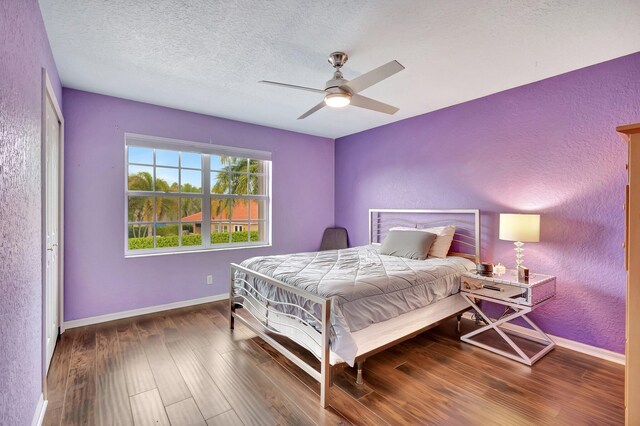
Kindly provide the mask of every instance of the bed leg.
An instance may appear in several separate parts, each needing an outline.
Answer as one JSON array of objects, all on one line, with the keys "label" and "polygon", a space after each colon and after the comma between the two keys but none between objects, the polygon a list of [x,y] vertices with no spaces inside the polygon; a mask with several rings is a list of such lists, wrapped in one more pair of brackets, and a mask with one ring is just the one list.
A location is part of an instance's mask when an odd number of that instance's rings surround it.
[{"label": "bed leg", "polygon": [[357,368],[356,385],[363,385],[363,377],[362,370],[364,361],[358,361],[357,364]]},{"label": "bed leg", "polygon": [[336,371],[335,373],[336,366],[334,365],[330,365],[329,370],[329,387],[332,387],[334,383],[335,377]]},{"label": "bed leg", "polygon": [[328,299],[322,303],[322,344],[321,351],[322,355],[321,360],[320,398],[320,403],[323,408],[327,408],[329,404],[329,389],[331,386],[331,381],[332,367],[330,361],[330,323],[331,301],[332,300]]},{"label": "bed leg", "polygon": [[458,314],[457,317],[457,333],[461,333],[461,324],[462,314]]},{"label": "bed leg", "polygon": [[234,315],[235,311],[234,300],[234,282],[235,276],[233,267],[231,267],[230,278],[229,304],[229,329],[234,331],[234,321],[235,323]]},{"label": "bed leg", "polygon": [[235,309],[233,307],[233,302],[231,302],[230,310],[229,327],[230,330],[234,330],[234,324],[235,320],[234,317],[234,313]]}]

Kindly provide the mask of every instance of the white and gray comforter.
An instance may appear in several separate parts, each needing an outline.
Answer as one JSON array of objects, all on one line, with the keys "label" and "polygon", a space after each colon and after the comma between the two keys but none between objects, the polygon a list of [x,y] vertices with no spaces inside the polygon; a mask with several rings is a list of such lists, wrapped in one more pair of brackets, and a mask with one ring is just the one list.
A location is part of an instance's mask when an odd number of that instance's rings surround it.
[{"label": "white and gray comforter", "polygon": [[[324,298],[331,298],[332,351],[352,365],[358,348],[349,334],[373,324],[387,320],[438,301],[459,291],[461,273],[474,267],[473,261],[459,257],[450,257],[443,259],[414,260],[392,256],[380,255],[378,246],[363,246],[347,249],[249,258],[240,264],[244,267]],[[278,289],[261,280],[254,280],[252,284],[262,296],[278,301],[300,304],[320,318],[320,306]],[[289,305],[276,305],[275,309],[302,317],[319,330],[319,324],[302,310],[293,308]],[[238,278],[245,278],[243,274],[236,273]]]}]

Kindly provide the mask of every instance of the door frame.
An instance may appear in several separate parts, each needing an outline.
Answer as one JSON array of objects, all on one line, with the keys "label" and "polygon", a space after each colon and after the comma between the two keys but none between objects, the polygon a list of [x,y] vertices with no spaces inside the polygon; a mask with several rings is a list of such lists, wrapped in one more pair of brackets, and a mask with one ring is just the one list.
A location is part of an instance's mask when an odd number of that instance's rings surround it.
[{"label": "door frame", "polygon": [[47,366],[47,349],[46,345],[47,339],[47,325],[46,310],[47,306],[46,289],[46,258],[47,254],[46,241],[46,214],[47,210],[46,189],[46,142],[47,132],[46,119],[47,97],[50,98],[60,123],[59,147],[58,158],[59,163],[58,174],[59,189],[58,196],[59,211],[58,216],[58,259],[59,263],[58,274],[58,316],[60,333],[64,333],[64,210],[64,119],[60,105],[46,69],[42,67],[42,86],[41,91],[42,95],[41,110],[41,150],[40,154],[41,168],[41,230],[42,308],[42,361],[43,389],[45,400],[47,396],[46,386]]}]

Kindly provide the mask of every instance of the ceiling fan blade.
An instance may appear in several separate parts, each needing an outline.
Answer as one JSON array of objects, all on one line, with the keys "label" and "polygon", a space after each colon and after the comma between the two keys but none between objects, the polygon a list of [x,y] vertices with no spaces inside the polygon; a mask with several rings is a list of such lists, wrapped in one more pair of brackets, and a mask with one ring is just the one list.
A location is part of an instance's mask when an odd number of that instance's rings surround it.
[{"label": "ceiling fan blade", "polygon": [[358,107],[376,111],[388,114],[392,114],[396,113],[399,109],[393,106],[365,97],[361,95],[354,94],[352,95],[350,105],[356,106]]},{"label": "ceiling fan blade", "polygon": [[346,88],[355,94],[403,70],[405,66],[394,60],[390,62],[351,80],[341,87]]},{"label": "ceiling fan blade", "polygon": [[316,93],[320,93],[325,94],[324,90],[294,85],[282,83],[262,80],[258,82],[260,83],[274,85],[282,87],[301,90],[308,91]]},{"label": "ceiling fan blade", "polygon": [[298,120],[303,119],[314,113],[319,110],[325,106],[325,103],[323,99],[321,102],[309,110],[299,117],[298,116]]}]

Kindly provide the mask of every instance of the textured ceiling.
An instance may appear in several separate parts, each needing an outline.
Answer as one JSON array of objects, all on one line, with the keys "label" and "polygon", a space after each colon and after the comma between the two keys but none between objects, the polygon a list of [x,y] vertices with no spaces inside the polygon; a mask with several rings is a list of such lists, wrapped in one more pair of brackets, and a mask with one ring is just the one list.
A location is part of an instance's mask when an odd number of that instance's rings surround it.
[{"label": "textured ceiling", "polygon": [[[562,1],[418,0],[409,1],[317,0],[260,1],[256,0],[39,0],[62,83],[69,87],[242,121],[335,138],[403,119],[639,51],[640,47],[640,0],[566,0]],[[400,107],[400,111],[392,116],[353,107],[337,109],[325,108],[303,120],[295,119],[321,100],[321,95],[258,84],[263,79],[321,88],[333,70],[325,59],[333,50],[343,50],[351,56],[343,71],[348,80],[396,58],[406,69],[361,94]]]}]

